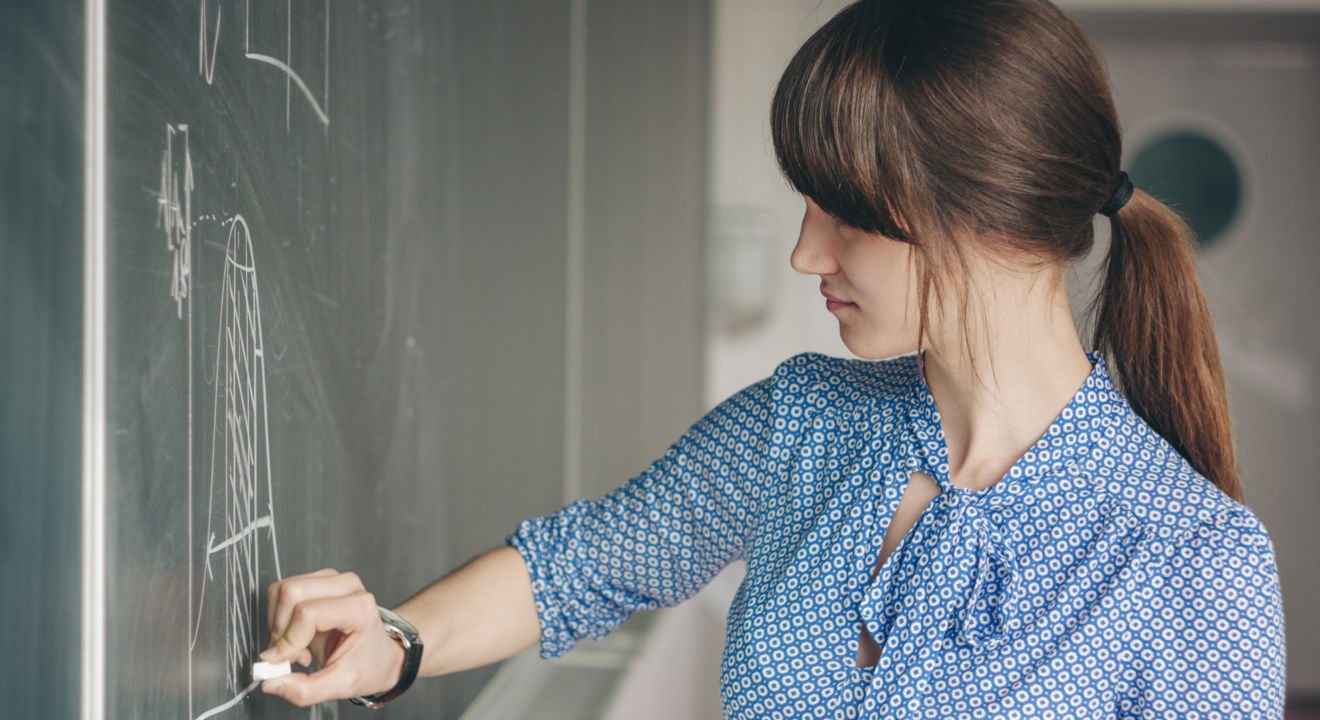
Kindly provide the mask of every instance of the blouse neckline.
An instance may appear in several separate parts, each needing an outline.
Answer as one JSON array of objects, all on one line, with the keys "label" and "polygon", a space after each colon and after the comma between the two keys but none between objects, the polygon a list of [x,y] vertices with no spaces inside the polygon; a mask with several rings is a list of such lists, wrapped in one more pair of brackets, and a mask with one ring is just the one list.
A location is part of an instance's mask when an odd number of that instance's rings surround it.
[{"label": "blouse neckline", "polygon": [[977,501],[1005,493],[1020,491],[1019,485],[1029,485],[1063,469],[1097,457],[1110,447],[1120,422],[1130,407],[1114,383],[1103,355],[1097,349],[1085,352],[1093,367],[1084,382],[1038,440],[1013,464],[1000,480],[987,487],[977,490],[955,486],[949,475],[949,453],[941,416],[934,398],[920,370],[917,354],[905,356],[914,378],[906,394],[905,418],[908,442],[907,472],[923,471],[933,479],[950,500],[964,499]]},{"label": "blouse neckline", "polygon": [[[885,561],[867,587],[859,613],[875,641],[883,648],[880,663],[888,664],[890,634],[906,594],[893,586],[908,584],[915,567],[926,561],[945,569],[930,579],[934,595],[950,599],[947,618],[930,609],[911,629],[929,643],[947,635],[961,645],[989,649],[1009,641],[1024,627],[1024,569],[997,508],[1012,504],[1004,498],[1037,495],[1061,488],[1084,473],[1063,471],[1103,460],[1130,406],[1112,382],[1106,363],[1098,351],[1088,351],[1092,371],[1039,439],[1016,461],[999,481],[978,491],[954,486],[949,476],[948,449],[938,407],[920,372],[917,355],[903,356],[914,379],[904,392],[906,461],[898,467],[927,472],[940,487],[939,501],[931,503]],[[871,553],[877,552],[882,532],[868,545]]]}]

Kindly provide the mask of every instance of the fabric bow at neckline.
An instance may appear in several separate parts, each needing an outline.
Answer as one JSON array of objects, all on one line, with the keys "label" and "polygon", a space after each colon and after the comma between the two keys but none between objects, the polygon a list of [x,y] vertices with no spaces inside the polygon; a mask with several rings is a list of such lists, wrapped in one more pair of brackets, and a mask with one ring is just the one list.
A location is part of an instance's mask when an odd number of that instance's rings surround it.
[{"label": "fabric bow at neckline", "polygon": [[989,649],[1007,640],[1012,629],[1016,627],[1020,608],[1018,596],[1021,584],[1021,572],[1015,551],[1002,530],[979,507],[965,502],[957,512],[960,525],[970,525],[975,540],[967,550],[973,553],[971,587],[967,600],[955,612],[953,635],[959,643],[978,648]]},{"label": "fabric bow at neckline", "polygon": [[[952,603],[946,614],[928,613],[925,617],[933,622],[948,619],[942,637],[953,638],[958,644],[986,650],[1010,640],[1020,624],[1022,574],[1017,555],[1002,529],[973,500],[956,491],[947,493],[923,514],[886,561],[867,592],[868,602],[862,603],[862,616],[876,644],[882,648],[907,592],[896,586],[915,583],[931,587],[927,597],[951,597]],[[923,566],[930,578],[912,577]],[[915,562],[928,554],[930,562]]]}]

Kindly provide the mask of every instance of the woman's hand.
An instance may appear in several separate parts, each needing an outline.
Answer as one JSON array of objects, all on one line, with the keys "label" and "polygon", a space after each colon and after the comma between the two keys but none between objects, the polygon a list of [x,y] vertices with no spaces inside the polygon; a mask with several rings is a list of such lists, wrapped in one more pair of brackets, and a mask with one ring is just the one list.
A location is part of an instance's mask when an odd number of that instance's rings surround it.
[{"label": "woman's hand", "polygon": [[271,635],[271,646],[259,656],[266,662],[294,662],[307,667],[314,659],[320,669],[311,673],[295,673],[263,682],[262,690],[304,708],[324,701],[379,693],[394,687],[401,674],[404,655],[402,646],[385,632],[375,597],[366,591],[356,573],[324,569],[317,572],[290,577],[271,584],[267,590],[267,620]]}]

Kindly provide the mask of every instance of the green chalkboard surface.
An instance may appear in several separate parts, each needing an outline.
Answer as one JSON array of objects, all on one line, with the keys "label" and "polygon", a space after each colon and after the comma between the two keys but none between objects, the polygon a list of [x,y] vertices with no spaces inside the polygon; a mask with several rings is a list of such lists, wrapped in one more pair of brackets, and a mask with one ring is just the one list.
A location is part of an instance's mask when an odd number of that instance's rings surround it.
[{"label": "green chalkboard surface", "polygon": [[[509,10],[498,3],[191,0],[166,3],[110,2],[106,9],[106,242],[107,246],[106,705],[113,718],[301,717],[331,714],[333,706],[303,711],[253,691],[249,665],[266,642],[264,588],[278,578],[328,567],[356,570],[382,603],[396,604],[482,547],[494,546],[516,521],[561,500],[558,459],[562,453],[564,298],[564,257],[568,14],[565,2]],[[480,678],[459,675],[424,683],[392,712],[432,717],[472,696]],[[483,485],[515,497],[509,504],[472,503],[465,488]]]},{"label": "green chalkboard surface", "polygon": [[[0,652],[12,661],[0,676],[5,717],[148,719],[337,717],[345,702],[300,709],[254,691],[249,664],[266,643],[264,588],[278,578],[330,567],[357,572],[381,604],[392,606],[502,540],[520,521],[621,485],[656,458],[701,412],[709,3],[701,1],[488,0],[14,0],[0,4],[0,514]],[[385,718],[459,718],[501,667],[494,664],[421,681],[380,713]],[[556,692],[575,699],[604,697],[621,668],[582,668]]]}]

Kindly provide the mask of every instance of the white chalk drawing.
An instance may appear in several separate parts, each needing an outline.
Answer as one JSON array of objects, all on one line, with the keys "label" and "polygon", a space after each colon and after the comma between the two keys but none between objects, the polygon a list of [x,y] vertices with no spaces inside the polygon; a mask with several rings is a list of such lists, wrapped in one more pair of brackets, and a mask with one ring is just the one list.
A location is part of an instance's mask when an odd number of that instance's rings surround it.
[{"label": "white chalk drawing", "polygon": [[[278,50],[254,44],[252,35],[251,0],[243,0],[243,58],[279,69],[286,77],[286,132],[290,127],[291,99],[295,85],[322,124],[328,125],[330,121],[327,111],[330,79],[329,60],[330,0],[321,0],[321,10],[324,21],[324,37],[321,49],[322,80],[318,95],[295,67],[301,64],[294,60],[292,27],[296,16],[293,0],[285,0],[284,17],[284,47]],[[210,17],[207,0],[199,0],[198,71],[209,85],[213,83],[217,49],[219,44],[223,7],[217,2],[213,26]]]},{"label": "white chalk drawing", "polygon": [[[260,610],[264,586],[282,578],[273,500],[264,340],[255,255],[250,228],[241,214],[233,214],[220,224],[228,233],[220,287],[209,468],[206,484],[195,482],[194,343],[193,233],[200,223],[220,222],[220,213],[193,215],[194,175],[187,124],[166,124],[156,217],[172,259],[171,295],[178,318],[187,322],[187,396],[188,608],[185,638],[187,645],[188,717],[198,720],[215,717],[240,705],[261,684],[249,681],[250,662],[264,646],[265,629]],[[222,34],[224,5],[242,1],[243,59],[276,68],[284,75],[286,88],[286,132],[290,130],[294,86],[328,132],[330,0],[300,0],[297,14],[293,0],[284,0],[282,44],[272,33],[280,28],[254,27],[251,0],[198,0],[198,72],[208,85],[214,85],[217,62],[228,53],[221,50],[222,36],[233,48],[238,32]],[[299,34],[300,39],[320,37],[320,46],[294,48],[294,20],[316,28]],[[224,687],[194,687],[194,671],[199,667],[207,678],[223,676]],[[338,717],[337,706],[330,704],[311,707],[311,718]],[[193,533],[204,505],[206,532],[199,537]],[[321,70],[319,93],[304,78]],[[311,13],[302,10],[314,3]]]},{"label": "white chalk drawing", "polygon": [[[197,716],[194,720],[204,720],[219,715],[237,705],[249,694],[261,685],[260,681],[253,681],[242,692],[236,695],[228,701]],[[336,704],[332,703],[315,705],[310,708],[310,720],[320,720],[324,715],[338,719],[338,709]]]},{"label": "white chalk drawing", "polygon": [[293,67],[292,29],[294,17],[293,0],[286,0],[285,17],[285,44],[283,60],[273,54],[254,52],[251,34],[251,16],[250,12],[251,0],[245,0],[244,39],[244,55],[247,59],[268,64],[284,72],[286,77],[286,131],[289,125],[290,101],[293,83],[297,86],[323,124],[329,125],[329,118],[324,108],[328,101],[329,87],[329,24],[330,13],[329,0],[323,0],[324,31],[323,54],[323,84],[320,102],[303,78]]},{"label": "white chalk drawing", "polygon": [[[212,661],[222,656],[227,701],[194,717],[201,720],[233,707],[259,685],[248,681],[251,661],[265,646],[265,629],[259,606],[266,585],[282,577],[277,540],[270,452],[265,357],[258,278],[250,228],[241,214],[223,221],[228,231],[220,293],[216,351],[210,469],[206,492],[206,523],[196,598],[190,590],[189,713],[193,712],[191,671],[199,656]],[[216,622],[223,624],[219,632],[202,633],[203,626],[213,629]],[[208,597],[222,606],[206,613]],[[199,553],[195,543],[189,555]]]},{"label": "white chalk drawing", "polygon": [[[223,6],[217,4],[213,34],[208,32],[208,21],[207,0],[201,0],[199,16],[198,61],[198,72],[205,78],[208,85],[213,83],[216,53],[218,48]],[[210,39],[208,47],[208,35]]]},{"label": "white chalk drawing", "polygon": [[[163,230],[167,248],[171,254],[172,273],[170,294],[176,305],[176,315],[182,320],[186,308],[186,399],[187,429],[186,478],[188,513],[187,523],[189,543],[188,556],[188,621],[186,625],[188,644],[189,716],[192,717],[192,645],[194,574],[192,545],[193,537],[194,454],[193,329],[192,295],[189,291],[191,280],[192,233],[197,223],[191,219],[191,196],[195,186],[190,151],[189,131],[187,124],[165,124],[165,144],[160,167],[160,187],[157,197],[157,226]],[[181,153],[176,155],[176,148],[181,148]]]},{"label": "white chalk drawing", "polygon": [[260,681],[253,681],[245,688],[240,692],[234,695],[231,699],[204,712],[197,716],[194,720],[204,720],[219,715],[228,710],[238,705],[246,696],[250,694],[260,685]]},{"label": "white chalk drawing", "polygon": [[160,189],[158,195],[157,226],[163,229],[167,248],[172,253],[173,269],[170,293],[176,304],[176,313],[179,318],[183,317],[184,303],[188,297],[191,280],[191,236],[194,225],[191,212],[191,195],[195,185],[189,146],[188,126],[167,124],[165,148],[160,165]]},{"label": "white chalk drawing", "polygon": [[[167,123],[160,169],[160,187],[157,197],[157,222],[171,256],[170,296],[186,326],[187,460],[188,606],[186,632],[189,717],[198,720],[215,717],[237,706],[261,684],[247,681],[251,661],[264,646],[264,624],[258,610],[265,584],[282,578],[276,534],[269,437],[264,338],[256,263],[250,229],[243,215],[236,214],[222,221],[217,213],[194,215],[192,197],[196,186],[191,157],[189,126]],[[195,445],[192,254],[195,229],[202,224],[217,223],[228,232],[220,288],[216,346],[210,472],[206,488],[206,531],[202,547],[194,533],[195,518],[201,507],[194,479]],[[228,698],[196,715],[194,705],[201,693],[194,686],[194,665],[204,665],[213,673],[222,666],[225,686],[203,693],[210,698]],[[333,704],[311,707],[312,719],[338,715]],[[208,588],[212,607],[207,615]]]}]

